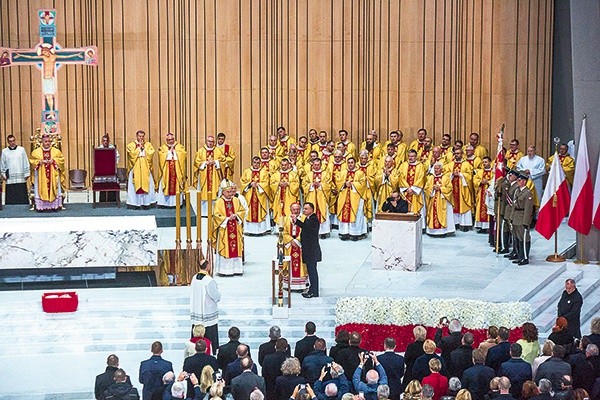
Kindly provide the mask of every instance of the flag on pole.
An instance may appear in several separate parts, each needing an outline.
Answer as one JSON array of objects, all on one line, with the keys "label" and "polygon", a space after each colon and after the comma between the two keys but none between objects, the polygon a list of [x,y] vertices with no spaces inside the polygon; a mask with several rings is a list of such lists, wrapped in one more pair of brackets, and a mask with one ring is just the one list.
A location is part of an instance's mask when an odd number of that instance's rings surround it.
[{"label": "flag on pole", "polygon": [[495,161],[495,174],[494,179],[497,180],[501,178],[505,175],[505,159],[503,149],[503,129],[498,135],[498,140],[497,153]]},{"label": "flag on pole", "polygon": [[593,224],[596,228],[600,230],[600,159],[599,159],[596,177],[594,192],[594,204],[593,208],[594,214]]},{"label": "flag on pole", "polygon": [[559,158],[556,152],[550,170],[549,177],[546,184],[535,229],[548,240],[556,232],[562,221],[567,215],[569,210],[570,196],[565,173],[560,163]]},{"label": "flag on pole", "polygon": [[584,117],[582,121],[582,127],[577,150],[577,154],[574,178],[570,208],[568,225],[581,234],[588,235],[591,228],[592,221],[593,191],[589,164],[586,133],[586,118]]}]

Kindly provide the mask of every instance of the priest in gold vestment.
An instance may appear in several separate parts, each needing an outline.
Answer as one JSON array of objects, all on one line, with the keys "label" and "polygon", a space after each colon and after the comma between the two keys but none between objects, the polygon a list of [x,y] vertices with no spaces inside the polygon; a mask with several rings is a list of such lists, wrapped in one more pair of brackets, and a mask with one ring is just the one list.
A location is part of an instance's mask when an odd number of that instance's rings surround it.
[{"label": "priest in gold vestment", "polygon": [[427,223],[426,234],[433,236],[441,236],[454,233],[455,229],[453,209],[452,202],[453,198],[452,193],[452,182],[448,173],[443,173],[443,166],[441,162],[436,162],[433,167],[433,174],[429,175],[425,187],[425,193],[427,205]]},{"label": "priest in gold vestment", "polygon": [[270,180],[270,186],[273,199],[273,219],[278,226],[281,226],[284,217],[289,216],[292,204],[299,202],[299,191],[300,183],[298,170],[294,170],[288,158],[283,158],[281,161],[280,169],[272,174]]},{"label": "priest in gold vestment", "polygon": [[269,212],[269,198],[268,194],[270,190],[269,174],[267,170],[261,167],[261,158],[255,155],[252,159],[252,166],[244,170],[240,179],[242,193],[248,205],[248,209],[244,226],[244,233],[252,235],[263,235],[271,232]]},{"label": "priest in gold vestment", "polygon": [[463,159],[463,152],[461,147],[454,150],[454,159],[446,165],[446,171],[451,175],[452,183],[452,187],[454,215],[454,223],[460,226],[463,231],[469,230],[473,226],[472,217],[472,204],[473,206],[472,190],[473,168],[470,163]]},{"label": "priest in gold vestment", "polygon": [[155,151],[153,145],[145,140],[146,133],[142,130],[136,131],[136,140],[127,144],[126,151],[127,151],[128,173],[127,198],[127,205],[135,207],[147,207],[156,203],[155,182],[153,171],[153,158]]},{"label": "priest in gold vestment", "polygon": [[221,148],[215,145],[215,140],[213,136],[208,136],[205,145],[199,149],[196,155],[193,168],[194,172],[194,177],[193,186],[196,187],[201,197],[202,215],[207,215],[207,208],[209,199],[214,202],[218,196],[219,192],[219,186],[224,177],[225,157]]},{"label": "priest in gold vestment", "polygon": [[328,203],[331,192],[331,178],[327,169],[322,167],[321,158],[316,158],[312,164],[312,168],[306,175],[302,182],[304,197],[304,202],[311,202],[315,207],[314,211],[319,221],[320,226],[319,231],[319,235],[323,238],[330,236],[331,228],[329,214],[329,208]]},{"label": "priest in gold vestment", "polygon": [[64,160],[64,156],[60,150],[52,146],[52,138],[45,134],[42,139],[42,145],[34,150],[31,154],[30,162],[33,173],[34,197],[36,211],[53,210],[58,210],[63,208],[63,193],[65,189],[64,185],[66,180]]},{"label": "priest in gold vestment", "polygon": [[[284,255],[290,257],[289,266],[289,275],[291,278],[291,283],[290,290],[304,291],[307,287],[308,273],[306,264],[302,262],[302,246],[300,242],[300,238],[301,228],[293,222],[291,215],[295,215],[299,219],[303,220],[300,204],[294,202],[290,207],[283,221],[283,229]],[[289,283],[288,274],[284,278],[284,287],[287,288]]]},{"label": "priest in gold vestment", "polygon": [[239,199],[235,195],[234,183],[228,180],[224,180],[221,185],[222,196],[216,200],[214,207],[213,214],[214,231],[212,233],[212,239],[215,244],[217,252],[215,260],[215,272],[219,275],[225,276],[242,275],[243,273],[242,257],[243,251],[243,220],[246,213],[246,209],[242,205]]},{"label": "priest in gold vestment", "polygon": [[158,190],[156,196],[158,205],[165,207],[172,207],[176,206],[176,195],[180,195],[185,188],[186,184],[186,168],[187,152],[181,144],[175,141],[175,137],[172,133],[168,133],[166,137],[166,142],[158,148],[159,170],[159,177]]},{"label": "priest in gold vestment", "polygon": [[365,175],[361,170],[356,167],[356,161],[354,157],[350,157],[347,161],[347,169],[344,169],[337,173],[336,182],[338,194],[337,199],[337,218],[339,222],[339,235],[342,240],[346,240],[350,239],[356,241],[366,237],[367,231],[367,220],[365,216],[365,201],[367,193],[367,180]]}]

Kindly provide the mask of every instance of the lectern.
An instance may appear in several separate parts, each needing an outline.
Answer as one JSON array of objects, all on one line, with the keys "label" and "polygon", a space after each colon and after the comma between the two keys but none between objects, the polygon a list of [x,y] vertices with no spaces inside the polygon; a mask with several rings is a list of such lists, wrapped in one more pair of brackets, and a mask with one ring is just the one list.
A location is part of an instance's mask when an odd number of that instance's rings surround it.
[{"label": "lectern", "polygon": [[112,192],[116,194],[115,202],[118,208],[120,205],[120,185],[116,173],[116,148],[94,148],[94,174],[92,186],[93,194],[93,208],[96,208],[96,192]]},{"label": "lectern", "polygon": [[384,213],[377,213],[373,221],[372,234],[372,269],[380,269],[398,271],[406,270],[411,271],[416,271],[422,263],[422,223],[420,214]]}]

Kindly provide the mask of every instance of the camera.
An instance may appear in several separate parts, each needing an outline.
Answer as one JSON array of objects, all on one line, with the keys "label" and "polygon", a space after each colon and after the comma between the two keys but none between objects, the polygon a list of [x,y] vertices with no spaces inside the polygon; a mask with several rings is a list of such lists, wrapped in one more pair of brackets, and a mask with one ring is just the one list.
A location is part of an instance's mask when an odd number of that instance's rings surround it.
[{"label": "camera", "polygon": [[370,351],[364,351],[363,354],[364,359],[366,360],[371,358],[372,354]]},{"label": "camera", "polygon": [[215,372],[215,381],[222,381],[222,376],[221,372]]},{"label": "camera", "polygon": [[440,321],[439,323],[443,325],[448,325],[449,323],[449,321],[447,317],[445,316],[441,318],[440,317]]}]

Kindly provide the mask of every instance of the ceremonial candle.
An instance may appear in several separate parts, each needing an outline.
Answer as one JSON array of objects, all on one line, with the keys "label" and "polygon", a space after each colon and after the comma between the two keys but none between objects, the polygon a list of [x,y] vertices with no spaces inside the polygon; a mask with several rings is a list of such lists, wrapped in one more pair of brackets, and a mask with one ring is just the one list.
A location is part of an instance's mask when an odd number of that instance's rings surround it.
[{"label": "ceremonial candle", "polygon": [[186,240],[191,241],[191,211],[190,198],[190,194],[189,190],[185,192],[186,210]]},{"label": "ceremonial candle", "polygon": [[197,241],[201,243],[201,228],[202,224],[201,219],[202,219],[201,208],[201,193],[198,189],[196,193],[197,195]]},{"label": "ceremonial candle", "polygon": [[213,223],[212,199],[212,193],[209,192],[207,216],[208,225],[208,240],[210,241],[212,237]]},{"label": "ceremonial candle", "polygon": [[181,209],[181,203],[180,194],[177,194],[176,197],[176,241],[181,241],[180,234],[181,225],[180,220],[181,216],[181,212],[180,207]]}]

